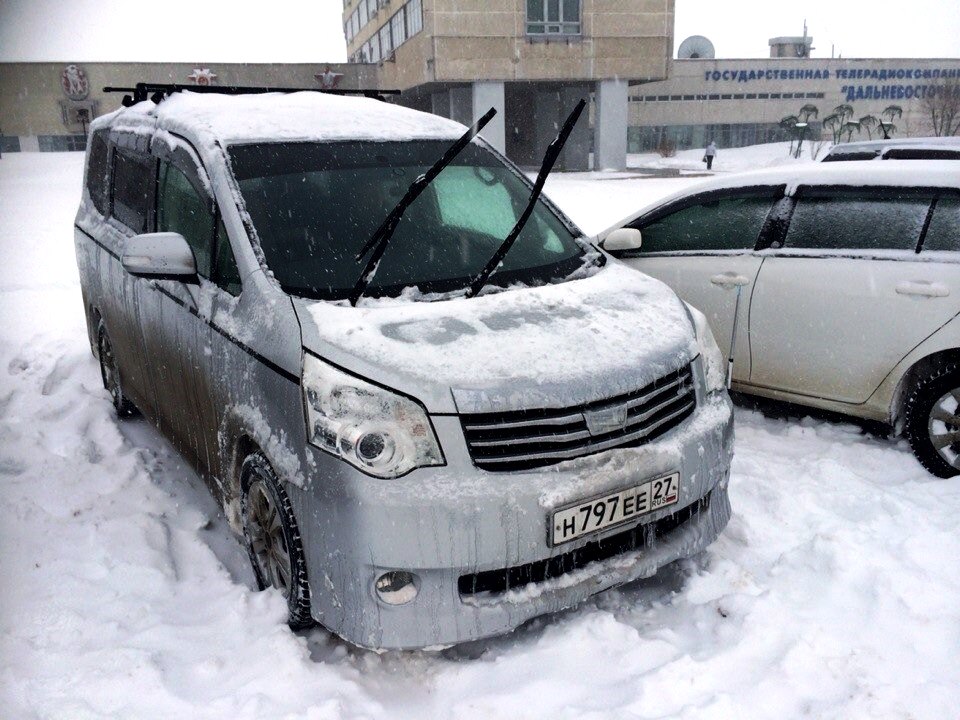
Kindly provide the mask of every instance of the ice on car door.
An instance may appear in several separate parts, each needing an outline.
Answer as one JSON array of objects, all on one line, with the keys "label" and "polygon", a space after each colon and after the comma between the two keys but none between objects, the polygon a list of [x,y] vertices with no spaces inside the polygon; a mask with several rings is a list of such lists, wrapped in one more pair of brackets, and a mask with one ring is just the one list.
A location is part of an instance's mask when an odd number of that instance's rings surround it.
[{"label": "ice on car door", "polygon": [[761,263],[754,249],[771,208],[784,189],[780,186],[743,188],[687,198],[672,206],[634,222],[631,226],[642,231],[642,248],[621,258],[628,264],[666,283],[683,299],[703,312],[725,357],[729,355],[738,288],[741,295],[733,374],[735,380],[748,379],[750,369],[750,340],[748,332],[748,309],[753,283]]},{"label": "ice on car door", "polygon": [[751,307],[751,333],[753,340],[753,367],[750,384],[848,403],[864,403],[894,366],[914,347],[957,313],[960,275],[955,264],[922,262],[916,251],[936,191],[907,188],[800,188],[782,249],[769,249],[758,278]]}]

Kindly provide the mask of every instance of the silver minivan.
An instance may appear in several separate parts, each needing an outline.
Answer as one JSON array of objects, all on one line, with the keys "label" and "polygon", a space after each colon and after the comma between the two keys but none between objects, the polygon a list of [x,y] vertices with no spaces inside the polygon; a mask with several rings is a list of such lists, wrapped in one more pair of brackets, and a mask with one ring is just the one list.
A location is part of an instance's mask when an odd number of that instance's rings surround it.
[{"label": "silver minivan", "polygon": [[[170,91],[100,118],[93,124],[75,240],[90,341],[115,408],[122,417],[139,410],[203,475],[235,531],[243,536],[260,586],[280,588],[288,600],[292,628],[319,622],[352,643],[369,648],[414,648],[444,645],[503,633],[536,616],[565,608],[607,588],[653,574],[666,563],[695,554],[714,540],[730,518],[727,488],[732,451],[732,410],[724,384],[723,362],[704,318],[658,281],[627,268],[594,245],[507,161],[460,124],[375,99],[313,92],[227,95]],[[519,226],[516,242],[483,278],[505,238]]]}]

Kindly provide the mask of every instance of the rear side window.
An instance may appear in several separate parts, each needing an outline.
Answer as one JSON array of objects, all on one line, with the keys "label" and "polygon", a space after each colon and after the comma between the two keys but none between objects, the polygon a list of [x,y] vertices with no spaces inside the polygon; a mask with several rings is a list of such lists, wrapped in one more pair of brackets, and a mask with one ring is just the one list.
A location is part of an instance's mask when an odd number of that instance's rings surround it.
[{"label": "rear side window", "polygon": [[113,200],[112,215],[118,220],[137,233],[144,233],[147,229],[147,220],[151,200],[155,169],[154,161],[147,157],[138,155],[117,147],[113,153],[112,196]]},{"label": "rear side window", "polygon": [[106,138],[106,131],[97,131],[91,138],[87,162],[87,171],[86,184],[93,206],[103,215],[107,215],[109,210],[108,177],[109,173],[108,154],[108,146]]},{"label": "rear side window", "polygon": [[857,189],[852,191],[816,190],[803,190],[794,210],[784,243],[787,248],[858,250],[915,250],[932,198],[932,194],[915,194],[900,190],[875,190]]},{"label": "rear side window", "polygon": [[940,196],[937,202],[924,240],[923,249],[934,251],[960,251],[960,195]]},{"label": "rear side window", "polygon": [[731,250],[753,250],[761,229],[774,201],[773,190],[761,196],[749,195],[714,199],[690,206],[664,216],[645,225],[634,225],[642,231],[642,252],[708,251]]}]

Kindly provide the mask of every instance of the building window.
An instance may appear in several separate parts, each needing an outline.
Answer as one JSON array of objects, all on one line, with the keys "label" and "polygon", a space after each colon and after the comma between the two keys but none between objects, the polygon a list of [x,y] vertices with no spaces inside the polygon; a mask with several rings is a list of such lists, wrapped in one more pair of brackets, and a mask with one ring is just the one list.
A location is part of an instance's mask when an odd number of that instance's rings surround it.
[{"label": "building window", "polygon": [[581,5],[580,0],[527,0],[527,18],[526,31],[528,35],[553,35],[568,36],[581,34]]},{"label": "building window", "polygon": [[359,14],[358,10],[354,10],[350,17],[350,20],[352,35],[355,36],[358,34],[360,28],[359,19]]},{"label": "building window", "polygon": [[371,20],[373,20],[377,14],[378,6],[377,0],[362,0],[360,1],[365,2],[368,8],[368,15]]},{"label": "building window", "polygon": [[365,0],[362,0],[360,4],[358,9],[359,15],[359,26],[360,28],[364,27],[367,23],[369,19],[368,6]]},{"label": "building window", "polygon": [[381,61],[380,44],[380,39],[379,34],[375,33],[371,37],[369,43],[369,61],[372,63],[377,63]]},{"label": "building window", "polygon": [[422,0],[412,0],[406,5],[407,35],[408,38],[416,34],[421,30],[423,25],[422,14]]},{"label": "building window", "polygon": [[393,15],[390,20],[390,27],[392,39],[392,45],[394,49],[398,48],[406,39],[405,15],[403,7],[398,12]]},{"label": "building window", "polygon": [[392,56],[393,46],[391,42],[390,23],[388,22],[381,27],[379,31],[381,58],[385,60],[389,59]]}]

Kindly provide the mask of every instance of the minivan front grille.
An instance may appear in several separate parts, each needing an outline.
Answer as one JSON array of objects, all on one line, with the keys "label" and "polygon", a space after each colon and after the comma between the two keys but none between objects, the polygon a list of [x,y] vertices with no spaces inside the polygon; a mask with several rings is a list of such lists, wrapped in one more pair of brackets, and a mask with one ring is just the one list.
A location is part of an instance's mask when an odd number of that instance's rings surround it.
[{"label": "minivan front grille", "polygon": [[541,583],[552,578],[556,578],[593,563],[613,558],[628,552],[648,548],[665,536],[709,510],[712,490],[698,500],[675,512],[652,523],[638,525],[608,537],[589,542],[578,548],[550,558],[516,566],[463,575],[458,580],[458,589],[461,597],[468,598],[484,593],[497,594],[523,587],[531,583]]},{"label": "minivan front grille", "polygon": [[634,392],[573,408],[524,410],[499,413],[463,414],[461,418],[467,444],[474,463],[479,468],[496,471],[511,471],[536,468],[614,448],[639,445],[650,441],[674,428],[694,411],[696,399],[691,366],[687,365]]}]

